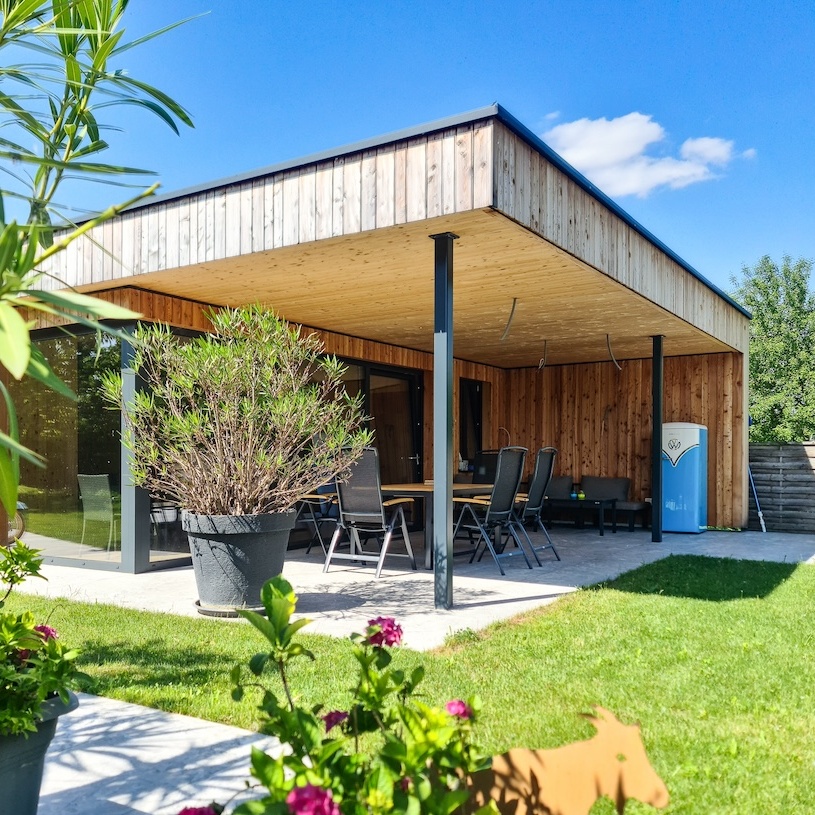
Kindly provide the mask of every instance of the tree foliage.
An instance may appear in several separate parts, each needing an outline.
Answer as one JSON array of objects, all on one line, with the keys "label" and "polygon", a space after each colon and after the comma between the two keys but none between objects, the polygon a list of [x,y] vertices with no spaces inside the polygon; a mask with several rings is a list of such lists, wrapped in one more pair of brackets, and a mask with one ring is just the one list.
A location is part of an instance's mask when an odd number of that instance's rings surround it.
[{"label": "tree foliage", "polygon": [[[54,197],[66,178],[120,183],[141,170],[102,163],[97,158],[108,146],[102,135],[111,126],[99,117],[117,105],[135,106],[156,115],[177,131],[177,123],[192,124],[187,113],[164,93],[129,75],[117,65],[123,52],[162,33],[158,32],[129,43],[123,40],[122,20],[129,0],[0,0],[0,52],[5,58],[0,65],[0,414],[5,409],[6,425],[0,432],[0,502],[9,514],[15,511],[19,479],[19,458],[41,465],[41,457],[21,444],[15,404],[3,379],[32,377],[61,395],[75,398],[30,339],[31,323],[20,306],[46,316],[114,334],[118,333],[99,320],[133,320],[140,315],[98,299],[67,290],[53,291],[43,289],[40,269],[44,261],[128,205],[152,192],[155,186],[66,232],[55,243],[55,228],[71,224],[65,209]],[[19,221],[8,217],[11,211],[19,212]]]},{"label": "tree foliage", "polygon": [[741,278],[732,280],[736,287],[734,297],[751,311],[749,380],[751,425],[750,440],[764,443],[786,443],[815,439],[815,296],[810,289],[810,277],[813,266],[812,260],[801,258],[794,260],[787,254],[779,265],[768,256],[764,256],[752,267],[743,267]]}]

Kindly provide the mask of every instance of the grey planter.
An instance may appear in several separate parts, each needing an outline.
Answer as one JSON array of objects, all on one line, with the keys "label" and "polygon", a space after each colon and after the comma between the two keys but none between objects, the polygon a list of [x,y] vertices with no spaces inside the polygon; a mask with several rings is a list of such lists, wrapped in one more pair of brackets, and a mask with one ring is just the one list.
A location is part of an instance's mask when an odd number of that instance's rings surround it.
[{"label": "grey planter", "polygon": [[292,509],[280,513],[240,516],[218,515],[201,515],[182,511],[182,528],[187,532],[199,598],[197,604],[200,613],[212,616],[236,616],[236,608],[261,610],[260,591],[266,581],[282,572],[290,532],[295,523],[296,512]]},{"label": "grey planter", "polygon": [[75,709],[80,704],[75,694],[70,693],[70,699],[67,704],[57,697],[45,701],[42,710],[42,721],[38,724],[37,731],[27,735],[0,736],[0,799],[9,803],[16,815],[36,815],[43,774],[46,753],[55,733],[58,717]]}]

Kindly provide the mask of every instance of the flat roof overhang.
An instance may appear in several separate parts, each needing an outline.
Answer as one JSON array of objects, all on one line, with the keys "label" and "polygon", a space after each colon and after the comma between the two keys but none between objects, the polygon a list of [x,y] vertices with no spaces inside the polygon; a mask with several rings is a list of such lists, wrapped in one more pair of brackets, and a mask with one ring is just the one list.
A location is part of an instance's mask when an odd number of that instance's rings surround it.
[{"label": "flat roof overhang", "polygon": [[[272,308],[289,321],[334,332],[433,353],[433,243],[429,235],[449,231],[459,236],[454,245],[454,330],[456,358],[505,368],[538,367],[545,358],[546,365],[607,361],[651,357],[653,335],[664,335],[664,351],[667,356],[716,353],[733,349],[493,209],[487,208],[344,236],[122,278],[115,282],[213,304],[235,306],[257,301]],[[81,287],[87,291],[111,287],[111,282]]]}]

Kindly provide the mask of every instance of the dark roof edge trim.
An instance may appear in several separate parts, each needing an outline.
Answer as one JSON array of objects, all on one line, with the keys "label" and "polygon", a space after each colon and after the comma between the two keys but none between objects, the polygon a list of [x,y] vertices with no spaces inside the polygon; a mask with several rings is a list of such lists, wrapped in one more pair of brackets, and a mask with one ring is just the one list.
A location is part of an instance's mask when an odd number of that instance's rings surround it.
[{"label": "dark roof edge trim", "polygon": [[467,112],[349,144],[236,175],[148,198],[129,207],[128,211],[170,201],[191,195],[214,190],[273,174],[372,149],[394,142],[414,138],[438,131],[488,118],[496,118],[542,153],[552,164],[562,171],[580,187],[712,291],[745,316],[751,318],[751,313],[701,274],[631,216],[551,148],[545,142],[498,103]]},{"label": "dark roof edge trim", "polygon": [[706,278],[642,225],[552,149],[538,136],[500,105],[496,104],[498,119],[517,134],[530,143],[537,149],[554,165],[572,179],[575,183],[610,210],[627,224],[712,291],[751,320],[752,316],[748,310],[735,301],[726,293]]}]

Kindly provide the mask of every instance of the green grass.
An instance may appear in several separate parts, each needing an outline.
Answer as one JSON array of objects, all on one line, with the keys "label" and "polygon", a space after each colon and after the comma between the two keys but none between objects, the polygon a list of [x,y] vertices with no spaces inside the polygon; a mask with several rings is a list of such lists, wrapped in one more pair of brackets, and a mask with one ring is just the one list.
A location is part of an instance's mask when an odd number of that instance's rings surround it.
[{"label": "green grass", "polygon": [[[423,689],[434,704],[478,692],[485,704],[479,730],[481,744],[492,753],[514,746],[553,747],[591,735],[592,727],[577,715],[598,703],[617,713],[623,721],[640,721],[651,761],[670,788],[672,800],[667,812],[706,815],[768,813],[810,813],[815,810],[815,634],[811,625],[815,608],[815,567],[713,559],[686,556],[669,558],[643,567],[606,584],[572,594],[553,605],[480,632],[469,631],[452,637],[444,649],[424,655],[404,649],[396,658],[407,667],[423,661],[429,672]],[[256,724],[252,703],[234,704],[229,697],[228,670],[260,648],[259,636],[245,624],[144,613],[16,596],[14,605],[34,607],[59,629],[63,638],[84,649],[83,668],[94,677],[99,694],[248,727]],[[298,669],[292,681],[305,700],[342,708],[354,668],[345,642],[314,635],[305,639],[319,659]],[[611,802],[600,802],[592,813],[613,813]],[[627,813],[653,812],[650,808],[631,803]]]}]

